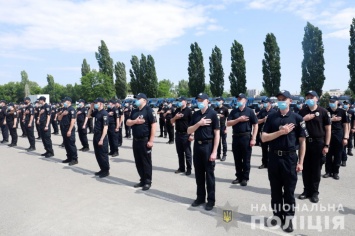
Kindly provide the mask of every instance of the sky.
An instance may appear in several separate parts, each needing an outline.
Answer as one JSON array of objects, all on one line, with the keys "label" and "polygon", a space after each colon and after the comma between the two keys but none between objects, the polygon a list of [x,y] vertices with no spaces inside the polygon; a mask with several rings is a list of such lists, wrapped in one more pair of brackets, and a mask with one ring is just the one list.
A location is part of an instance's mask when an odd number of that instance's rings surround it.
[{"label": "sky", "polygon": [[234,40],[242,44],[244,49],[246,64],[247,88],[262,90],[262,60],[264,56],[264,43],[267,33],[275,34],[280,49],[281,63],[281,89],[286,89],[297,95],[300,91],[302,71],[301,66],[303,57],[302,42],[304,34],[304,28],[308,22],[319,28],[323,34],[325,66],[325,82],[322,90],[337,89],[345,90],[348,86],[349,74],[347,67],[349,62],[348,47],[350,42],[349,29],[355,14],[355,1],[351,0],[201,0],[48,0],[0,0],[0,84],[21,80],[20,72],[25,69],[31,81],[35,81],[41,86],[45,86],[47,73],[53,75],[55,82],[65,85],[69,84],[80,83],[81,67],[84,57],[93,69],[98,69],[95,53],[100,45],[100,41],[104,40],[115,63],[119,61],[125,63],[128,82],[132,55],[150,54],[154,57],[158,79],[168,79],[177,84],[180,79],[188,79],[188,58],[191,43],[197,42],[202,49],[205,67],[206,84],[209,80],[209,57],[214,47],[218,46],[222,52],[225,76],[224,89],[229,92],[230,84],[228,77],[231,65],[231,47]]}]

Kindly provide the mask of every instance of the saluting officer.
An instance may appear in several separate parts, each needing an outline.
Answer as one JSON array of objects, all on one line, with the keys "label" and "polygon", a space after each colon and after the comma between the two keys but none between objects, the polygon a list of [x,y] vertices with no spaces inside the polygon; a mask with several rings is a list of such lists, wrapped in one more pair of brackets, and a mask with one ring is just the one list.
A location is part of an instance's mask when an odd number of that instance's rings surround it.
[{"label": "saluting officer", "polygon": [[51,107],[51,124],[53,128],[53,133],[51,133],[57,135],[59,134],[58,129],[57,117],[58,109],[57,109],[55,104],[52,104]]},{"label": "saluting officer", "polygon": [[104,102],[105,102],[103,98],[99,97],[99,98],[95,99],[94,103],[91,104],[90,109],[87,116],[90,117],[95,117],[95,119],[93,143],[95,154],[96,159],[100,168],[100,171],[95,173],[95,176],[102,178],[109,176],[109,172],[110,168],[108,154],[108,138],[107,134],[108,128],[108,114],[104,107]]},{"label": "saluting officer", "polygon": [[206,184],[207,186],[207,203],[204,209],[208,211],[212,210],[215,204],[215,174],[214,176],[215,163],[220,137],[220,130],[218,117],[216,112],[212,108],[208,107],[208,95],[204,93],[200,93],[196,98],[198,102],[198,106],[199,110],[194,113],[187,132],[195,139],[193,151],[193,159],[197,189],[197,197],[191,206],[196,207],[204,203],[206,198]]},{"label": "saluting officer", "polygon": [[166,122],[166,127],[169,139],[170,140],[166,143],[169,144],[174,144],[174,127],[172,123],[171,122],[173,112],[174,114],[174,109],[171,102],[168,102],[168,104],[166,108],[164,110],[164,115]]},{"label": "saluting officer", "polygon": [[18,136],[17,133],[17,112],[15,107],[13,103],[9,103],[8,105],[6,117],[6,123],[10,132],[11,140],[11,144],[7,145],[10,147],[18,146],[17,145]]},{"label": "saluting officer", "polygon": [[64,100],[63,105],[65,109],[64,110],[60,116],[59,120],[61,120],[62,132],[63,139],[65,148],[67,153],[67,159],[62,161],[62,163],[69,163],[70,167],[72,165],[78,164],[78,161],[77,148],[75,144],[75,127],[76,115],[76,111],[72,106],[72,100],[70,97],[66,97],[62,100]]},{"label": "saluting officer", "polygon": [[235,163],[236,175],[236,179],[232,181],[232,184],[241,184],[241,186],[246,186],[249,180],[250,170],[250,161],[252,152],[252,148],[256,142],[256,138],[258,131],[258,121],[256,116],[253,110],[246,106],[247,98],[244,93],[240,93],[237,97],[237,107],[233,109],[228,117],[227,126],[232,126],[233,132],[232,149]]},{"label": "saluting officer", "polygon": [[79,99],[77,109],[77,119],[78,132],[79,138],[83,147],[80,149],[78,150],[85,152],[89,151],[89,145],[87,135],[87,124],[86,126],[87,121],[85,121],[87,118],[88,109],[85,106],[85,100],[81,99]]},{"label": "saluting officer", "polygon": [[347,141],[349,137],[349,129],[348,118],[345,111],[338,107],[338,97],[334,96],[331,96],[329,102],[329,106],[327,109],[330,115],[332,123],[331,124],[331,137],[329,151],[326,156],[326,165],[325,163],[326,174],[323,175],[324,178],[332,177],[337,180],[339,179],[339,170],[341,162],[343,147],[347,145]]},{"label": "saluting officer", "polygon": [[137,108],[132,111],[130,119],[127,120],[127,125],[132,127],[133,137],[133,152],[135,160],[137,170],[140,177],[140,182],[133,186],[136,188],[143,187],[142,190],[146,191],[150,189],[152,181],[152,156],[151,158],[153,143],[154,139],[156,130],[156,116],[154,111],[147,103],[147,98],[145,94],[141,93],[135,96],[136,99],[135,104]]},{"label": "saluting officer", "polygon": [[319,201],[319,187],[321,176],[322,158],[328,153],[331,134],[331,123],[328,111],[317,104],[318,100],[318,94],[312,90],[306,93],[306,102],[307,106],[299,111],[299,112],[306,124],[306,127],[309,135],[306,139],[306,150],[304,159],[302,175],[304,187],[304,192],[297,198],[302,199],[310,198],[311,202],[316,203]]},{"label": "saluting officer", "polygon": [[[269,115],[264,125],[262,135],[262,142],[269,142],[269,153],[268,174],[271,190],[271,201],[274,217],[271,221],[271,225],[275,226],[281,222],[284,231],[289,232],[293,231],[292,219],[295,213],[295,200],[294,193],[297,182],[297,172],[302,171],[305,151],[305,141],[306,131],[304,122],[301,116],[294,112],[290,111],[290,105],[292,101],[290,92],[284,90],[277,94],[278,104],[279,111]],[[299,149],[299,159],[297,155],[297,149]]]},{"label": "saluting officer", "polygon": [[38,137],[35,139],[41,139],[41,132],[39,122],[39,113],[41,109],[40,104],[38,100],[35,101],[34,114],[35,112],[34,117],[34,118],[37,134],[38,132]]},{"label": "saluting officer", "polygon": [[112,157],[115,157],[119,155],[118,153],[119,135],[119,128],[120,122],[119,109],[114,105],[116,105],[116,101],[114,100],[110,100],[108,106],[107,104],[108,122],[108,136],[110,151],[108,155],[112,155]]},{"label": "saluting officer", "polygon": [[36,150],[35,146],[34,127],[34,109],[31,103],[31,99],[28,97],[27,96],[24,100],[24,101],[26,105],[26,109],[23,115],[23,121],[25,124],[27,136],[30,144],[30,148],[26,149],[28,151],[32,151]]},{"label": "saluting officer", "polygon": [[[272,102],[270,98],[266,98],[262,100],[263,105],[263,109],[261,110],[257,116],[258,120],[258,132],[261,135],[263,128],[268,116],[273,113],[277,113],[275,109],[272,109]],[[261,169],[267,168],[268,164],[268,147],[269,147],[267,142],[263,142],[260,140],[261,141],[262,157],[262,165],[258,167]]]},{"label": "saluting officer", "polygon": [[39,106],[40,108],[38,120],[39,127],[44,148],[47,151],[43,154],[40,155],[43,156],[47,158],[54,156],[54,152],[52,147],[51,132],[50,126],[51,114],[51,108],[46,102],[46,97],[42,96],[39,99]]},{"label": "saluting officer", "polygon": [[191,149],[191,143],[189,139],[189,135],[187,132],[188,127],[192,117],[192,113],[190,109],[186,105],[186,98],[182,96],[178,98],[177,108],[173,114],[173,118],[171,120],[172,125],[175,123],[176,134],[175,140],[176,138],[176,150],[178,154],[179,164],[179,168],[175,172],[176,174],[181,173],[185,173],[185,158],[186,160],[186,175],[190,175],[191,173],[192,160]]},{"label": "saluting officer", "polygon": [[[227,140],[226,142],[227,135],[226,120],[229,114],[229,113],[228,109],[224,106],[224,103],[225,101],[223,97],[219,97],[217,98],[216,99],[216,108],[214,109],[217,113],[220,123],[220,141],[218,146],[217,155],[217,159],[220,159],[221,161],[225,161],[227,156]],[[221,148],[223,151],[222,159],[221,157]],[[221,147],[222,145],[222,149]]]},{"label": "saluting officer", "polygon": [[123,109],[124,116],[125,132],[125,138],[131,138],[131,127],[126,124],[126,123],[130,116],[131,112],[132,111],[128,102],[126,102]]},{"label": "saluting officer", "polygon": [[0,142],[3,143],[7,143],[8,141],[8,128],[6,124],[6,117],[7,107],[5,103],[5,100],[1,100],[0,103],[0,122],[1,130],[3,138],[4,139]]}]

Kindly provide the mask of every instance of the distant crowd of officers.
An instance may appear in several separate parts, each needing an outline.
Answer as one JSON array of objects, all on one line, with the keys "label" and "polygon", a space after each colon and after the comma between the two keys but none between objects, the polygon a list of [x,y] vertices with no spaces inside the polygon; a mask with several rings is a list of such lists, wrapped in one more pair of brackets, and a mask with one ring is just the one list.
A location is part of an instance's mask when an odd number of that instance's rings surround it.
[{"label": "distant crowd of officers", "polygon": [[[248,108],[246,94],[237,95],[237,104],[230,112],[224,105],[224,99],[220,96],[212,109],[208,94],[200,93],[197,97],[197,108],[192,108],[185,97],[179,97],[175,109],[170,102],[163,102],[158,110],[160,130],[160,137],[168,138],[167,144],[175,144],[178,157],[178,168],[175,173],[191,174],[192,164],[194,168],[197,188],[197,199],[192,203],[193,207],[206,203],[205,210],[212,210],[215,203],[215,160],[225,161],[227,156],[227,127],[232,127],[232,149],[236,173],[232,184],[248,185],[252,147],[256,145],[261,147],[262,153],[261,169],[267,168],[271,191],[271,203],[274,215],[271,224],[280,224],[285,232],[293,232],[292,218],[295,213],[295,200],[294,193],[297,181],[297,172],[302,171],[304,190],[299,199],[308,199],[315,204],[319,201],[319,188],[322,167],[325,163],[325,178],[339,179],[340,166],[346,166],[347,156],[352,156],[354,125],[354,111],[348,102],[339,103],[337,96],[330,97],[328,108],[319,107],[319,96],[314,90],[306,93],[305,105],[299,102],[294,110],[289,109],[293,98],[285,89],[277,94],[277,106],[267,97],[259,104],[257,109]],[[131,138],[133,133],[132,148],[137,170],[140,180],[134,187],[149,190],[152,183],[152,149],[156,132],[157,119],[155,111],[148,105],[146,94],[138,93],[134,104],[121,104],[121,100],[112,100],[106,101],[102,98],[95,99],[91,104],[80,99],[75,110],[70,97],[64,98],[60,104],[47,105],[45,97],[40,97],[33,105],[27,96],[20,105],[0,101],[0,122],[3,139],[1,143],[7,143],[11,135],[11,143],[7,146],[12,147],[17,146],[17,128],[19,123],[22,131],[22,137],[27,137],[30,145],[27,151],[36,151],[34,129],[35,125],[38,133],[37,139],[42,139],[46,152],[41,155],[47,158],[54,156],[51,134],[59,134],[58,125],[63,139],[62,145],[66,150],[66,159],[62,162],[71,165],[78,164],[78,154],[75,142],[75,134],[76,128],[82,145],[81,152],[89,151],[88,132],[93,134],[93,145],[97,162],[101,170],[94,174],[102,178],[108,176],[110,168],[108,155],[119,156],[119,148],[122,144],[122,127],[125,126],[125,138]],[[191,141],[195,142],[191,151]]]}]

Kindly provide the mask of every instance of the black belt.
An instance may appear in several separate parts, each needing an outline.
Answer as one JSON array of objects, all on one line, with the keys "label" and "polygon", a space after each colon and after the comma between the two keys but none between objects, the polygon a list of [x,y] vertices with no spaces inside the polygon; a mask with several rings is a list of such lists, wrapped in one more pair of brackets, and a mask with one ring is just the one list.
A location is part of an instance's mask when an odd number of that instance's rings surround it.
[{"label": "black belt", "polygon": [[136,141],[144,141],[148,140],[148,137],[143,137],[141,138],[133,138],[135,142]]},{"label": "black belt", "polygon": [[309,137],[305,139],[308,140],[306,141],[311,143],[312,142],[324,141],[324,138],[313,138]]},{"label": "black belt", "polygon": [[233,133],[233,136],[238,136],[236,137],[243,136],[247,136],[252,134],[249,132],[244,132],[242,133]]},{"label": "black belt", "polygon": [[208,139],[206,140],[197,140],[195,141],[199,144],[203,144],[212,143],[212,139]]},{"label": "black belt", "polygon": [[287,151],[277,150],[272,151],[279,156],[284,156],[292,154],[294,154],[297,152],[295,151]]}]

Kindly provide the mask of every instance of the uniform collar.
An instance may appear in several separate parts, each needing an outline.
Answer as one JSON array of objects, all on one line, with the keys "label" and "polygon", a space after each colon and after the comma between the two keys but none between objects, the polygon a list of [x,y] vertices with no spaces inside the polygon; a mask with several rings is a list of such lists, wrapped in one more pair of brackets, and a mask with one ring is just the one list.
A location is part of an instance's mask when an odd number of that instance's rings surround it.
[{"label": "uniform collar", "polygon": [[282,117],[286,117],[291,116],[289,115],[293,112],[290,110],[284,115],[283,114],[282,116],[281,111],[278,111],[280,116]]}]

